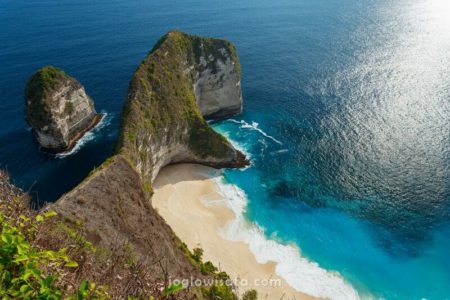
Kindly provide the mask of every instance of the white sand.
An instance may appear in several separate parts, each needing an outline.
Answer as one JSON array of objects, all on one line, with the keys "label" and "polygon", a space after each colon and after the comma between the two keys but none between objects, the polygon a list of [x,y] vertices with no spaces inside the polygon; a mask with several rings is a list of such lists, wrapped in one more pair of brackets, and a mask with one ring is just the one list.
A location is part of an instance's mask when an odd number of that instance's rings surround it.
[{"label": "white sand", "polygon": [[[204,251],[204,261],[210,261],[222,271],[227,272],[233,280],[239,278],[241,282],[249,282],[238,287],[238,293],[242,294],[245,290],[254,289],[258,290],[258,299],[310,299],[313,298],[297,291],[287,284],[285,280],[275,274],[275,263],[259,264],[253,254],[245,243],[227,240],[221,234],[227,223],[235,218],[234,214],[227,206],[224,198],[218,193],[216,183],[205,174],[214,174],[210,168],[197,165],[182,164],[164,168],[158,176],[154,184],[155,193],[152,199],[152,204],[171,227],[180,239],[187,244],[190,249],[201,247]],[[264,280],[268,284],[261,284]]]}]

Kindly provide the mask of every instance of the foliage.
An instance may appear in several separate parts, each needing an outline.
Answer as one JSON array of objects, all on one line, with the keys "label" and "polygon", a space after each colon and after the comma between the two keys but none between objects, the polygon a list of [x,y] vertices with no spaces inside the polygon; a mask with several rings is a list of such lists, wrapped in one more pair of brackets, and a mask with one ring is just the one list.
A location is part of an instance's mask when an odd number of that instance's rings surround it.
[{"label": "foliage", "polygon": [[242,297],[242,300],[257,300],[257,291],[255,290],[249,290],[245,292]]},{"label": "foliage", "polygon": [[213,300],[217,299],[226,300],[238,300],[237,296],[233,293],[230,287],[224,284],[217,284],[210,287],[206,288],[203,289],[203,296],[209,299]]},{"label": "foliage", "polygon": [[[189,260],[193,265],[198,267],[200,271],[203,275],[215,275],[215,277],[219,280],[223,278],[218,278],[219,275],[223,277],[227,277],[226,273],[222,272],[217,272],[218,270],[211,261],[203,262],[203,253],[204,253],[203,249],[199,248],[194,248],[191,253],[191,251],[190,251],[185,243],[180,243],[179,247],[185,254]],[[229,278],[225,278],[225,280],[227,279]]]},{"label": "foliage", "polygon": [[78,263],[70,258],[65,248],[55,251],[43,249],[33,245],[40,224],[57,215],[52,210],[38,215],[34,218],[21,214],[16,221],[10,219],[0,212],[0,223],[2,224],[0,246],[0,269],[1,273],[0,282],[0,294],[3,299],[63,299],[99,299],[106,298],[104,288],[96,288],[95,284],[83,281],[76,291],[71,292],[66,290],[66,285],[59,280],[62,274],[69,268],[78,268]]},{"label": "foliage", "polygon": [[194,248],[193,250],[192,257],[196,262],[200,262],[202,261],[202,257],[204,252],[203,249],[199,248]]},{"label": "foliage", "polygon": [[210,261],[206,261],[208,262],[202,263],[200,265],[200,270],[203,275],[212,274],[216,274],[214,273],[218,270]]},{"label": "foliage", "polygon": [[40,128],[46,125],[49,121],[51,117],[51,112],[52,104],[50,100],[50,96],[54,90],[64,82],[69,80],[79,85],[79,83],[73,78],[69,76],[61,70],[52,66],[46,66],[37,71],[28,81],[25,88],[26,113],[28,122],[34,124]]},{"label": "foliage", "polygon": [[163,290],[163,296],[169,296],[174,295],[184,289],[183,285],[181,284],[173,284]]},{"label": "foliage", "polygon": [[183,251],[190,261],[190,262],[198,267],[203,275],[213,275],[215,280],[217,280],[217,284],[207,287],[201,288],[201,295],[206,299],[217,300],[215,299],[230,300],[237,300],[237,298],[231,287],[225,283],[230,279],[229,275],[225,272],[218,272],[218,270],[211,261],[203,262],[203,255],[204,251],[200,248],[194,248],[191,252],[185,243],[180,242],[179,247]]}]

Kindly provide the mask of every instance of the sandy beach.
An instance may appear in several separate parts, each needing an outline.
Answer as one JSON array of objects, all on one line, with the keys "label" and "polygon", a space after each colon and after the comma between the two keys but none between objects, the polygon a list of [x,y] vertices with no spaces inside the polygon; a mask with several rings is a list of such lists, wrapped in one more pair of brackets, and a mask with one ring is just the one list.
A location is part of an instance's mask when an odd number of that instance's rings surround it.
[{"label": "sandy beach", "polygon": [[244,284],[237,287],[240,295],[246,290],[255,288],[258,292],[258,299],[311,299],[313,298],[297,291],[287,284],[287,282],[275,274],[275,263],[260,264],[256,260],[248,245],[242,242],[232,241],[225,239],[222,234],[227,224],[235,218],[234,213],[228,207],[223,196],[217,191],[217,187],[212,177],[221,175],[212,169],[197,165],[183,164],[164,168],[157,177],[154,186],[155,193],[152,200],[153,205],[182,241],[186,243],[190,249],[201,247],[204,251],[204,261],[210,261],[222,271],[226,271],[233,280],[237,279]]}]

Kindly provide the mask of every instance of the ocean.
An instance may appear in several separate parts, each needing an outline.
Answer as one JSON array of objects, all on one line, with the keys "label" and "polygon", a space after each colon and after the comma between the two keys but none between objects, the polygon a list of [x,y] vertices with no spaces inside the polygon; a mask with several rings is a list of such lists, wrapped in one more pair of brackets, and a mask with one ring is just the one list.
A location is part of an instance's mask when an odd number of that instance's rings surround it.
[{"label": "ocean", "polygon": [[[182,0],[170,1],[68,0],[52,1],[0,0],[0,167],[8,170],[14,182],[32,195],[36,206],[53,201],[76,185],[112,153],[118,131],[120,114],[132,73],[161,35],[173,29],[201,35],[228,39],[236,45],[241,59],[244,114],[211,125],[251,156],[252,166],[244,170],[227,170],[219,183],[241,219],[228,229],[229,237],[247,242],[259,261],[277,261],[277,271],[294,286],[310,294],[337,299],[348,299],[358,294],[360,298],[411,299],[450,299],[450,76],[450,2],[443,0],[268,0],[228,1]],[[101,126],[87,136],[70,155],[56,157],[40,152],[24,118],[23,92],[26,80],[39,68],[48,64],[58,66],[80,81],[95,101],[97,109],[107,114]]]}]

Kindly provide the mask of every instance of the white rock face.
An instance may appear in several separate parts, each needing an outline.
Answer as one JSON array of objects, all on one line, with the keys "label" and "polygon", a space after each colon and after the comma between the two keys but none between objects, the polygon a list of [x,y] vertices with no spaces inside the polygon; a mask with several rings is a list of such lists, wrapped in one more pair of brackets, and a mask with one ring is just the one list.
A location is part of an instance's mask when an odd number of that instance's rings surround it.
[{"label": "white rock face", "polygon": [[[63,73],[59,70],[50,68],[46,71],[44,67],[44,71],[40,70],[34,75],[27,86],[26,95],[26,105],[27,121],[31,126],[36,137],[41,147],[50,152],[62,152],[68,150],[74,146],[76,142],[80,138],[99,121],[100,117],[95,110],[93,102],[79,82]],[[45,72],[49,72],[54,79],[52,83],[47,86],[42,77]],[[31,88],[33,81],[35,85]]]},{"label": "white rock face", "polygon": [[197,73],[197,77],[194,86],[194,90],[199,108],[206,119],[220,119],[241,113],[243,102],[240,81],[240,74],[236,67],[236,62],[233,61],[230,54],[224,47],[219,50],[221,54],[220,57],[214,57],[211,53],[207,59],[214,64],[213,68],[207,62],[204,56],[200,57],[200,63],[205,69]]}]

